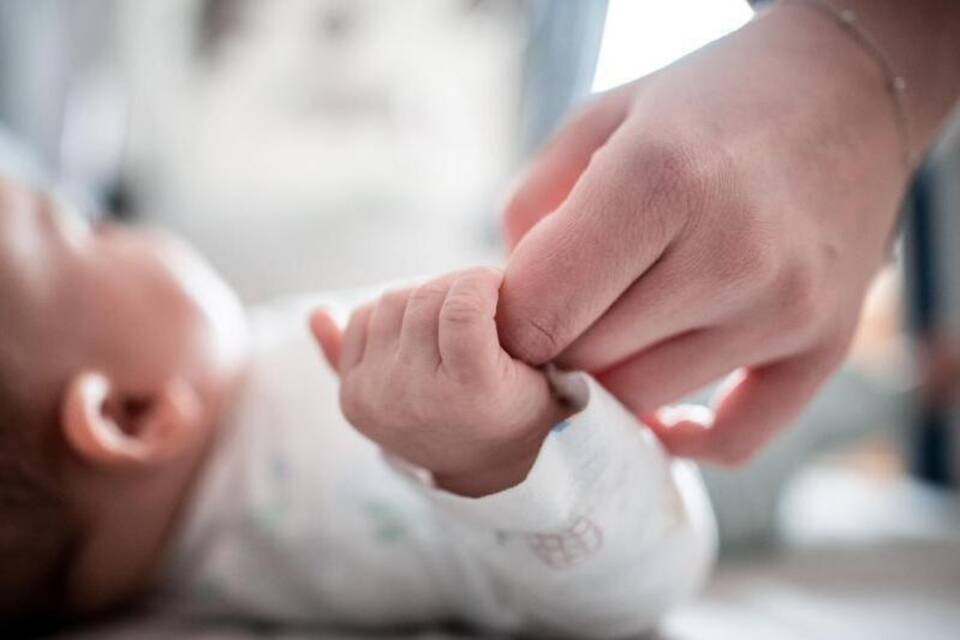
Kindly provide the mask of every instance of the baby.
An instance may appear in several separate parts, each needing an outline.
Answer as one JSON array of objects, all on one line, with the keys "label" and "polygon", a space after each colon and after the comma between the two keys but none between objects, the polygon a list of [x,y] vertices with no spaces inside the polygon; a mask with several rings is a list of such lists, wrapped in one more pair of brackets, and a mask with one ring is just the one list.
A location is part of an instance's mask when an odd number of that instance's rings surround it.
[{"label": "baby", "polygon": [[382,628],[453,621],[493,632],[603,637],[637,634],[702,584],[712,563],[714,544],[712,518],[696,472],[668,457],[648,430],[586,375],[534,369],[512,358],[499,346],[494,318],[502,274],[493,269],[470,269],[387,294],[356,309],[342,335],[320,299],[290,301],[244,314],[232,292],[188,248],[170,238],[120,226],[91,226],[49,198],[0,181],[0,616],[8,621],[46,622],[100,613],[149,592],[160,592],[184,616],[231,616],[271,622]]}]

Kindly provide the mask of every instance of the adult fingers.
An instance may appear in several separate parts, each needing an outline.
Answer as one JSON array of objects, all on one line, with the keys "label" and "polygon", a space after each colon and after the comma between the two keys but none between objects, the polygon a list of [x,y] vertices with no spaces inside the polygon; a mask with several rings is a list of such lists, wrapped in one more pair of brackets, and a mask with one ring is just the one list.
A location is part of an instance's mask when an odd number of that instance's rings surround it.
[{"label": "adult fingers", "polygon": [[497,356],[501,353],[494,319],[499,288],[502,281],[502,272],[487,267],[467,270],[453,282],[441,309],[439,320],[438,342],[443,368],[456,378],[471,377],[489,371]]},{"label": "adult fingers", "polygon": [[365,352],[369,322],[373,309],[373,303],[368,303],[353,311],[343,336],[339,357],[339,372],[342,379],[347,373],[360,363]]},{"label": "adult fingers", "polygon": [[800,413],[839,361],[842,351],[814,351],[763,366],[737,371],[726,383],[715,404],[715,419],[709,428],[695,429],[665,430],[661,434],[664,444],[675,454],[726,465],[738,465],[746,461],[786,424]]},{"label": "adult fingers", "polygon": [[545,216],[559,207],[589,163],[594,152],[607,141],[626,116],[632,95],[631,86],[627,85],[596,97],[573,117],[531,163],[512,195],[505,209],[505,232],[508,245],[512,249],[532,226]]},{"label": "adult fingers", "polygon": [[647,271],[645,275],[631,285],[623,295],[604,314],[557,357],[557,362],[567,368],[595,372],[604,370],[622,361],[629,354],[637,354],[675,336],[679,336],[696,329],[716,324],[735,311],[731,304],[733,295],[716,296],[717,286],[697,274],[696,267],[677,254],[668,254]]},{"label": "adult fingers", "polygon": [[366,348],[366,353],[381,353],[397,348],[404,313],[410,293],[409,289],[389,291],[383,294],[375,306],[370,319],[369,333]]},{"label": "adult fingers", "polygon": [[751,352],[755,341],[747,331],[741,329],[712,328],[691,331],[669,339],[609,369],[598,376],[599,381],[634,412],[642,415],[678,400],[728,373],[737,366],[748,363],[759,355]]},{"label": "adult fingers", "polygon": [[641,414],[642,421],[656,433],[663,444],[667,445],[668,440],[674,439],[691,438],[690,431],[695,435],[711,426],[715,418],[713,411],[708,407],[701,405],[685,404],[663,406],[655,412]]},{"label": "adult fingers", "polygon": [[498,319],[501,340],[509,354],[536,366],[554,358],[598,319],[660,257],[694,210],[703,206],[704,184],[700,170],[679,143],[643,142],[624,125],[599,152],[560,209],[531,229],[509,258],[499,304]]},{"label": "adult fingers", "polygon": [[453,281],[464,272],[458,271],[429,281],[414,289],[410,296],[403,316],[399,349],[400,357],[408,361],[420,360],[436,363],[440,361],[440,353],[438,343],[439,319],[442,306]]}]

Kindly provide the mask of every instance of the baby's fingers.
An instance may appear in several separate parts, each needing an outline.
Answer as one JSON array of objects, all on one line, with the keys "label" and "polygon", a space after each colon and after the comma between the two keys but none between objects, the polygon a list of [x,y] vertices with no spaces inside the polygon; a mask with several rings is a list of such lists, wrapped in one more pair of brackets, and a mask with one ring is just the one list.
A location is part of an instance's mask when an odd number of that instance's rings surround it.
[{"label": "baby's fingers", "polygon": [[351,370],[359,364],[363,358],[366,348],[368,328],[373,309],[373,303],[367,303],[354,311],[343,335],[338,364],[339,372],[342,378]]},{"label": "baby's fingers", "polygon": [[431,280],[414,289],[410,296],[403,318],[399,350],[401,358],[406,362],[419,362],[435,368],[440,360],[438,344],[439,318],[441,310],[451,285],[464,272],[456,271]]},{"label": "baby's fingers", "polygon": [[499,290],[503,276],[501,271],[490,268],[476,268],[465,271],[453,282],[443,303],[439,318],[438,342],[442,366],[447,373],[457,379],[469,379],[489,371],[502,351],[498,340],[495,319]]},{"label": "baby's fingers", "polygon": [[366,350],[367,353],[379,358],[395,353],[399,342],[400,332],[404,314],[410,294],[410,290],[394,290],[384,293],[376,304],[369,322]]},{"label": "baby's fingers", "polygon": [[314,312],[311,316],[309,322],[310,329],[313,335],[318,342],[327,361],[335,372],[339,372],[339,365],[343,341],[343,333],[325,308]]}]

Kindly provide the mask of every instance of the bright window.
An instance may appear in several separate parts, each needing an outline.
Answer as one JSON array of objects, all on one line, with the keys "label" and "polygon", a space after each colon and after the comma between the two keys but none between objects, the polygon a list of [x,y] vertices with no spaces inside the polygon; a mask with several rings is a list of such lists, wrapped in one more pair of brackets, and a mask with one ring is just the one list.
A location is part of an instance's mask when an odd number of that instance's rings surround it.
[{"label": "bright window", "polygon": [[752,12],[745,0],[610,0],[593,88],[594,91],[602,91],[655,71],[688,53],[740,27],[750,19]]}]

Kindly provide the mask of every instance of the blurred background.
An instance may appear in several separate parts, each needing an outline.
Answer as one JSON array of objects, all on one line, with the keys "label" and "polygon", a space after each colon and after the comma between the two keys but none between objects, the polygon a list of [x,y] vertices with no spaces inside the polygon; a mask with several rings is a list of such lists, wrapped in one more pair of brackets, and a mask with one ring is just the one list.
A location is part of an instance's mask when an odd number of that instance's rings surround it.
[{"label": "blurred background", "polygon": [[[361,287],[481,263],[503,262],[499,204],[524,161],[585,96],[648,73],[746,23],[753,13],[742,0],[157,0],[0,0],[0,170],[55,189],[90,213],[169,227],[198,246],[250,304],[300,292]],[[744,470],[703,470],[718,514],[724,554],[716,579],[702,599],[667,619],[667,637],[891,637],[956,638],[960,625],[960,503],[955,492],[960,471],[958,388],[960,377],[960,201],[960,127],[954,125],[931,155],[905,205],[903,237],[869,299],[851,358],[796,427]]]}]

